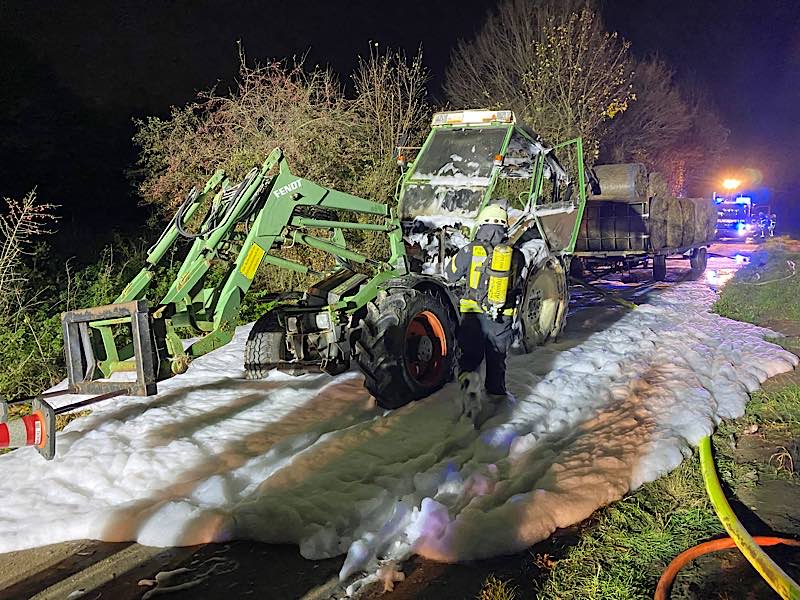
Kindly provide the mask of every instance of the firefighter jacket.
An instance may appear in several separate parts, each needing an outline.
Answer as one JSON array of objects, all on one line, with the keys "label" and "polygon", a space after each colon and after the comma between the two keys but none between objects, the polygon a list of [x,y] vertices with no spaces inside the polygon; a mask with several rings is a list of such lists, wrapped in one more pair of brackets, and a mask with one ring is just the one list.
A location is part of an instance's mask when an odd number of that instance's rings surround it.
[{"label": "firefighter jacket", "polygon": [[450,282],[456,282],[466,277],[465,290],[460,301],[460,309],[462,313],[490,313],[506,315],[513,315],[522,286],[522,273],[525,263],[524,257],[520,251],[505,245],[506,229],[501,225],[484,225],[479,228],[474,240],[459,250],[445,269],[446,276]]}]

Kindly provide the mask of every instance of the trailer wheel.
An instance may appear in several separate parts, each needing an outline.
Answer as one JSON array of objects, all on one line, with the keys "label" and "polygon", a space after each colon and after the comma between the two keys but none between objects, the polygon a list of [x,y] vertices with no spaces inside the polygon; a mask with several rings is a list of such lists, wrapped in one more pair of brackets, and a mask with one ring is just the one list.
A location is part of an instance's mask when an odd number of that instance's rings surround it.
[{"label": "trailer wheel", "polygon": [[583,278],[585,274],[585,266],[584,262],[582,258],[573,256],[570,261],[569,266],[569,275],[573,277],[579,278]]},{"label": "trailer wheel", "polygon": [[394,409],[426,396],[441,388],[452,376],[456,346],[454,336],[455,325],[449,309],[435,296],[408,288],[395,290],[367,304],[367,313],[361,322],[361,337],[356,343],[356,358],[365,378],[365,387],[376,399],[379,406],[388,409]]},{"label": "trailer wheel", "polygon": [[563,326],[568,306],[568,290],[565,271],[561,263],[555,260],[550,260],[531,274],[527,280],[520,308],[520,320],[522,327],[522,343],[526,352],[532,352],[535,347],[544,344],[549,338],[557,336],[560,332]]},{"label": "trailer wheel", "polygon": [[245,344],[244,359],[245,375],[246,379],[261,379],[267,376],[268,372],[274,368],[281,362],[285,361],[287,357],[286,336],[283,326],[279,323],[277,311],[271,310],[259,318],[252,327]]},{"label": "trailer wheel", "polygon": [[691,270],[690,279],[698,279],[702,276],[706,269],[707,263],[707,249],[703,247],[693,249],[690,259]]},{"label": "trailer wheel", "polygon": [[660,255],[658,254],[653,256],[653,279],[656,281],[662,281],[666,280],[667,269],[666,262],[666,255]]}]

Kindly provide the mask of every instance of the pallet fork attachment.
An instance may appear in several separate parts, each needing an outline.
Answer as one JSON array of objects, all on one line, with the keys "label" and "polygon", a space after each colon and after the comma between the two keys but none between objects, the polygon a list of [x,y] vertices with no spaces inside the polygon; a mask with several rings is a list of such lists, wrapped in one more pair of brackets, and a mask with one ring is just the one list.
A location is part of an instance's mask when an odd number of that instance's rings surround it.
[{"label": "pallet fork attachment", "polygon": [[[127,302],[70,311],[62,314],[62,323],[69,392],[81,394],[103,394],[125,389],[132,395],[148,396],[156,393],[156,367],[158,361],[147,302],[143,299]],[[98,373],[109,373],[129,370],[137,375],[135,381],[115,381],[97,378]],[[129,327],[130,341],[121,348],[117,347],[111,328],[116,326]]]}]

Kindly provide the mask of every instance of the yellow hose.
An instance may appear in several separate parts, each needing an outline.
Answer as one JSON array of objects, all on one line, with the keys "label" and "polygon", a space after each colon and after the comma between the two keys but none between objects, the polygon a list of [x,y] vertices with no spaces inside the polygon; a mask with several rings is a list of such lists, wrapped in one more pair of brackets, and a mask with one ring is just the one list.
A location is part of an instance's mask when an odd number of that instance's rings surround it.
[{"label": "yellow hose", "polygon": [[714,465],[710,437],[706,436],[700,442],[699,447],[701,470],[709,497],[717,515],[726,530],[744,556],[783,600],[800,600],[800,585],[791,579],[758,545],[749,534],[734,514],[722,490]]}]

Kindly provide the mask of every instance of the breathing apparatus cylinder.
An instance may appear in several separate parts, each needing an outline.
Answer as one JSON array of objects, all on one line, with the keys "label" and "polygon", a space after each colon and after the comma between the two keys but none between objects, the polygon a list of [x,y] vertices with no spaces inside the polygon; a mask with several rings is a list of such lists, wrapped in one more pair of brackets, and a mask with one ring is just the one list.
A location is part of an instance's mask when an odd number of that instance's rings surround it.
[{"label": "breathing apparatus cylinder", "polygon": [[495,247],[492,252],[491,269],[489,273],[487,300],[491,308],[495,309],[499,309],[506,303],[509,284],[513,250],[510,246],[502,244]]},{"label": "breathing apparatus cylinder", "polygon": [[475,291],[479,290],[481,282],[481,277],[486,259],[487,259],[487,252],[485,247],[477,243],[472,250],[472,254],[469,275],[469,287]]}]

